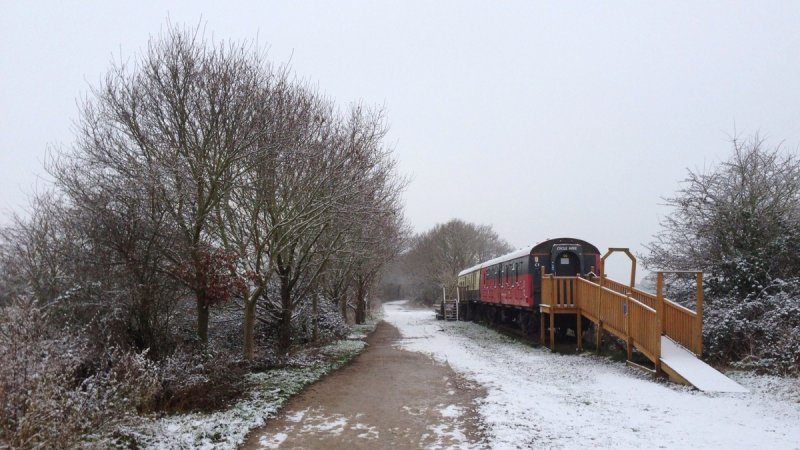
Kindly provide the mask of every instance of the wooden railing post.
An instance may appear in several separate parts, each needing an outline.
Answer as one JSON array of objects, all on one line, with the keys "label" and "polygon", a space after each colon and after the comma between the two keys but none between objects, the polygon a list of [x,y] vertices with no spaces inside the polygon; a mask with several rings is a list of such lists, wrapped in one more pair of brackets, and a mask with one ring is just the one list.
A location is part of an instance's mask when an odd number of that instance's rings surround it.
[{"label": "wooden railing post", "polygon": [[549,295],[551,288],[550,280],[546,278],[545,268],[546,267],[542,266],[540,272],[540,339],[541,345],[545,345],[545,339],[546,335],[545,328],[545,322],[543,313],[541,311],[541,304],[547,304],[552,306],[550,302]]},{"label": "wooden railing post", "polygon": [[576,326],[576,334],[577,348],[579,351],[583,349],[582,341],[583,337],[582,330],[582,318],[580,305],[577,309],[576,320],[577,321]]},{"label": "wooden railing post", "polygon": [[664,272],[657,272],[656,291],[656,295],[657,331],[658,329],[655,353],[655,367],[657,373],[661,373],[661,364],[660,360],[661,346],[661,337],[664,332],[664,296],[663,294]]},{"label": "wooden railing post", "polygon": [[702,272],[697,272],[696,277],[697,288],[696,309],[695,337],[696,347],[694,351],[697,356],[702,358],[702,351],[703,339],[702,335],[703,317],[703,276]]},{"label": "wooden railing post", "polygon": [[[549,284],[547,284],[546,277],[545,268],[546,267],[542,266],[540,272],[541,287],[540,294],[541,298],[540,299],[540,303],[546,303],[545,300],[545,295],[547,291],[548,293],[550,289],[545,289],[546,284],[549,288]],[[549,303],[549,299],[547,299],[548,301]]]},{"label": "wooden railing post", "polygon": [[544,346],[545,344],[545,326],[544,315],[543,315],[540,310],[540,345]]},{"label": "wooden railing post", "polygon": [[460,292],[461,288],[457,286],[456,291],[457,295],[456,296],[456,321],[460,320],[459,315],[460,296]]},{"label": "wooden railing post", "polygon": [[625,321],[626,341],[627,359],[628,361],[632,360],[633,342],[631,335],[631,325],[630,327],[631,320],[630,297],[626,296],[624,305],[625,311]]},{"label": "wooden railing post", "polygon": [[603,319],[601,316],[601,306],[603,298],[603,288],[606,276],[603,268],[600,275],[600,287],[598,290],[596,305],[596,317],[598,321],[597,325],[596,340],[596,353],[600,354],[601,350],[603,330]]},{"label": "wooden railing post", "polygon": [[657,310],[658,330],[660,335],[663,335],[665,331],[665,326],[664,319],[665,315],[664,296],[663,292],[664,284],[664,272],[657,272],[656,295],[657,293],[656,302]]}]

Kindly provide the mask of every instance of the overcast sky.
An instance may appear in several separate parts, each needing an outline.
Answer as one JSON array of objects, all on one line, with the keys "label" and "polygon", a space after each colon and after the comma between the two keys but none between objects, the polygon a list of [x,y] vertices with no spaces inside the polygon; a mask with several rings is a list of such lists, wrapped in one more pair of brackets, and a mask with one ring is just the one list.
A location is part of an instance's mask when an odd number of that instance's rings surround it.
[{"label": "overcast sky", "polygon": [[48,146],[70,146],[77,98],[98,83],[113,59],[134,57],[169,19],[175,25],[205,23],[208,35],[218,39],[258,39],[275,63],[290,63],[298,76],[311,81],[342,105],[357,101],[385,106],[391,128],[389,143],[394,147],[401,172],[412,179],[405,195],[407,218],[417,232],[455,217],[490,225],[516,248],[561,235],[583,238],[603,249],[614,246],[630,247],[639,253],[659,228],[659,218],[667,213],[661,198],[675,192],[688,169],[711,167],[728,155],[734,130],[745,136],[757,132],[795,152],[800,141],[800,2],[546,2],[233,2],[4,2],[0,21],[0,207],[5,221],[10,212],[25,207],[27,195],[45,184],[41,167]]}]

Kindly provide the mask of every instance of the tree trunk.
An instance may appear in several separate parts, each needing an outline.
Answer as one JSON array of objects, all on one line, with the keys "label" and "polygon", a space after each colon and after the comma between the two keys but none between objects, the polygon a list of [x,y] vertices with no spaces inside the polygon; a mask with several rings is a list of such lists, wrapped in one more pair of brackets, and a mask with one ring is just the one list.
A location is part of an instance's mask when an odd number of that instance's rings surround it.
[{"label": "tree trunk", "polygon": [[196,291],[197,309],[198,316],[197,329],[197,334],[200,341],[204,344],[208,342],[209,311],[209,307],[205,290],[201,288],[201,290]]},{"label": "tree trunk", "polygon": [[245,301],[244,320],[244,328],[243,332],[244,336],[244,356],[246,360],[252,360],[254,357],[254,332],[256,312],[257,297],[250,299],[249,298]]},{"label": "tree trunk", "polygon": [[359,277],[357,281],[356,315],[355,320],[355,324],[361,324],[365,323],[366,319],[365,289],[365,283],[363,278]]},{"label": "tree trunk", "polygon": [[338,304],[340,311],[340,313],[345,324],[349,323],[348,322],[347,297],[346,293],[342,295],[341,295],[339,299],[338,300]]},{"label": "tree trunk", "polygon": [[313,294],[312,301],[312,342],[317,342],[319,333],[318,314],[318,298],[316,294]]},{"label": "tree trunk", "polygon": [[281,311],[279,324],[278,349],[280,354],[284,354],[290,350],[292,338],[291,325],[292,314],[291,291],[288,285],[288,280],[281,278]]}]

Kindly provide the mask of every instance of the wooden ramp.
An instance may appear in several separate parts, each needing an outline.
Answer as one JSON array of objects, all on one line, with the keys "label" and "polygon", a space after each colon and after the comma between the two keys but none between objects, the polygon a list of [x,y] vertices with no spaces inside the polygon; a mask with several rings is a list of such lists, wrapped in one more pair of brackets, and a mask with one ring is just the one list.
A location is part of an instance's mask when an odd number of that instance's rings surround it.
[{"label": "wooden ramp", "polygon": [[691,385],[702,391],[711,392],[749,392],[745,388],[705,363],[685,348],[677,344],[666,336],[661,336],[661,367],[670,377]]},{"label": "wooden ramp", "polygon": [[[663,297],[663,272],[657,272],[656,294],[647,293],[633,287],[633,271],[631,285],[626,285],[602,276],[555,276],[541,272],[540,341],[544,344],[546,336],[545,329],[549,328],[550,345],[554,349],[556,315],[570,315],[575,317],[578,349],[582,347],[582,320],[587,319],[596,325],[596,347],[600,348],[604,333],[614,335],[626,344],[628,362],[637,367],[650,370],[633,362],[633,352],[638,351],[653,363],[656,373],[666,373],[674,381],[692,385],[700,390],[712,392],[747,392],[744,388],[700,360],[702,353],[702,289],[697,289],[697,297],[694,311]],[[698,272],[688,272],[696,278],[696,286],[702,286],[702,274]],[[549,316],[549,327],[545,321],[545,315]]]}]

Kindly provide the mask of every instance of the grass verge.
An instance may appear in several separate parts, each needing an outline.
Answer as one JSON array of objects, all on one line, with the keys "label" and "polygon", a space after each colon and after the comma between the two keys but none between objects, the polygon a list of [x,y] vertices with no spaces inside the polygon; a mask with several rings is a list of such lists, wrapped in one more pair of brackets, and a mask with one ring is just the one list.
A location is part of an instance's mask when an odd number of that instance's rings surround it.
[{"label": "grass verge", "polygon": [[139,417],[139,422],[122,427],[112,436],[94,441],[102,447],[157,449],[235,449],[243,442],[250,431],[264,425],[268,419],[275,417],[282,406],[292,397],[311,384],[348,363],[367,346],[363,339],[374,330],[383,315],[379,313],[365,324],[354,326],[350,335],[346,338],[320,348],[301,350],[299,357],[292,359],[300,362],[290,367],[277,368],[262,372],[248,374],[245,378],[245,393],[240,400],[227,409],[206,413],[192,413],[161,417]]}]

